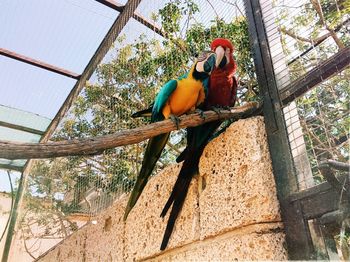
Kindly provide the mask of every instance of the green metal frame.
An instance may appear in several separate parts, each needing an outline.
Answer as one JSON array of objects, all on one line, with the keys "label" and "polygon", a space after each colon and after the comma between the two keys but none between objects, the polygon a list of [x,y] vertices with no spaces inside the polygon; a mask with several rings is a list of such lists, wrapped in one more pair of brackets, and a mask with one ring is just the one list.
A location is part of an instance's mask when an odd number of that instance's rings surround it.
[{"label": "green metal frame", "polygon": [[246,9],[249,26],[250,39],[258,81],[264,104],[263,109],[269,147],[277,190],[277,194],[281,208],[281,214],[285,229],[287,246],[289,258],[301,260],[314,258],[314,250],[310,233],[307,222],[300,211],[300,203],[296,202],[291,205],[288,199],[290,195],[298,190],[297,181],[292,158],[284,116],[282,109],[282,104],[277,87],[265,26],[262,16],[262,10],[260,5],[260,1],[252,0],[245,0]]}]

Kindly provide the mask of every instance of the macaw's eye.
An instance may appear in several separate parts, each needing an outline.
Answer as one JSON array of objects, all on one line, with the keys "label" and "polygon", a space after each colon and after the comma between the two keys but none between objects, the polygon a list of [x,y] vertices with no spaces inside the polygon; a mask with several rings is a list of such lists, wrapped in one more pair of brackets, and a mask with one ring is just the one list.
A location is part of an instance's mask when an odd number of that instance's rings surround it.
[{"label": "macaw's eye", "polygon": [[197,61],[200,62],[204,61],[206,58],[207,57],[205,53],[201,53],[197,58]]}]

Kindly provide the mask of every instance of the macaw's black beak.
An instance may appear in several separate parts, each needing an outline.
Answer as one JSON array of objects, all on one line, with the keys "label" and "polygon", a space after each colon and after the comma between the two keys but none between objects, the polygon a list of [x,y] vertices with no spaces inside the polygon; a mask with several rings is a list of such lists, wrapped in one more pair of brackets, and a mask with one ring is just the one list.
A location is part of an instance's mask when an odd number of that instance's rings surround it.
[{"label": "macaw's black beak", "polygon": [[224,56],[221,61],[218,67],[221,68],[222,68],[227,64],[227,60],[226,56]]},{"label": "macaw's black beak", "polygon": [[211,73],[214,69],[216,65],[216,59],[217,61],[216,55],[215,53],[211,53],[207,59],[204,64],[204,71],[207,73]]}]

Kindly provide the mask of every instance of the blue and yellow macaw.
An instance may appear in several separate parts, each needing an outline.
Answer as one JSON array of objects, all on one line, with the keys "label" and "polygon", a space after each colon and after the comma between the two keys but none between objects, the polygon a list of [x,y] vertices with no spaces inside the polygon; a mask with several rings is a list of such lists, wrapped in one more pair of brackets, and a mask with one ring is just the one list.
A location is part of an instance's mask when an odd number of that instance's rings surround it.
[{"label": "blue and yellow macaw", "polygon": [[[164,250],[167,245],[175,224],[177,218],[181,210],[186,197],[191,180],[198,172],[198,166],[202,152],[216,130],[221,125],[222,121],[214,121],[195,127],[187,128],[187,146],[177,159],[177,163],[183,161],[183,164],[170,196],[160,216],[164,218],[171,205],[172,207],[160,249]],[[208,93],[206,100],[203,106],[203,110],[209,110],[215,108],[234,106],[236,99],[237,85],[237,81],[234,75],[237,66],[233,58],[233,52],[234,48],[232,44],[228,39],[218,38],[213,41],[211,45],[211,50],[217,54],[218,67],[214,69],[209,78]]]},{"label": "blue and yellow macaw", "polygon": [[[200,56],[199,56],[188,73],[179,78],[168,81],[161,89],[155,99],[153,106],[148,109],[135,113],[133,117],[147,116],[147,115],[151,114],[151,122],[155,122],[174,117],[178,117],[185,113],[195,110],[198,106],[204,102],[208,87],[209,77],[214,68],[221,61],[217,61],[215,52],[205,52]],[[136,203],[149,179],[154,167],[160,156],[168,140],[170,132],[156,136],[150,139],[145,151],[141,169],[127,204],[124,216],[124,220],[126,220],[129,213]]]}]

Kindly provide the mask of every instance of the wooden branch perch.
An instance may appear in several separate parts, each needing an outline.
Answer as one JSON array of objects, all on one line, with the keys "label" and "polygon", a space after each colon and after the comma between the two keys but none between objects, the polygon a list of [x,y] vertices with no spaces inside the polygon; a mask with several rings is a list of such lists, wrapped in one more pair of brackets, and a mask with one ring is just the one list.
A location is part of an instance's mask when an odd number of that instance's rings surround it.
[{"label": "wooden branch perch", "polygon": [[[123,130],[114,134],[96,137],[81,139],[76,139],[56,142],[38,143],[23,143],[4,141],[0,141],[0,158],[11,159],[23,159],[46,158],[83,155],[93,155],[102,153],[104,150],[126,145],[138,143],[142,141],[160,134],[176,130],[175,124],[170,120],[166,120],[133,129]],[[230,110],[224,110],[219,114],[213,111],[206,111],[204,114],[205,119],[202,119],[198,113],[187,115],[180,117],[180,128],[196,126],[205,123],[221,119],[238,118],[246,118],[252,115],[261,109],[261,105],[257,103],[249,103],[243,106],[234,108]]]}]

